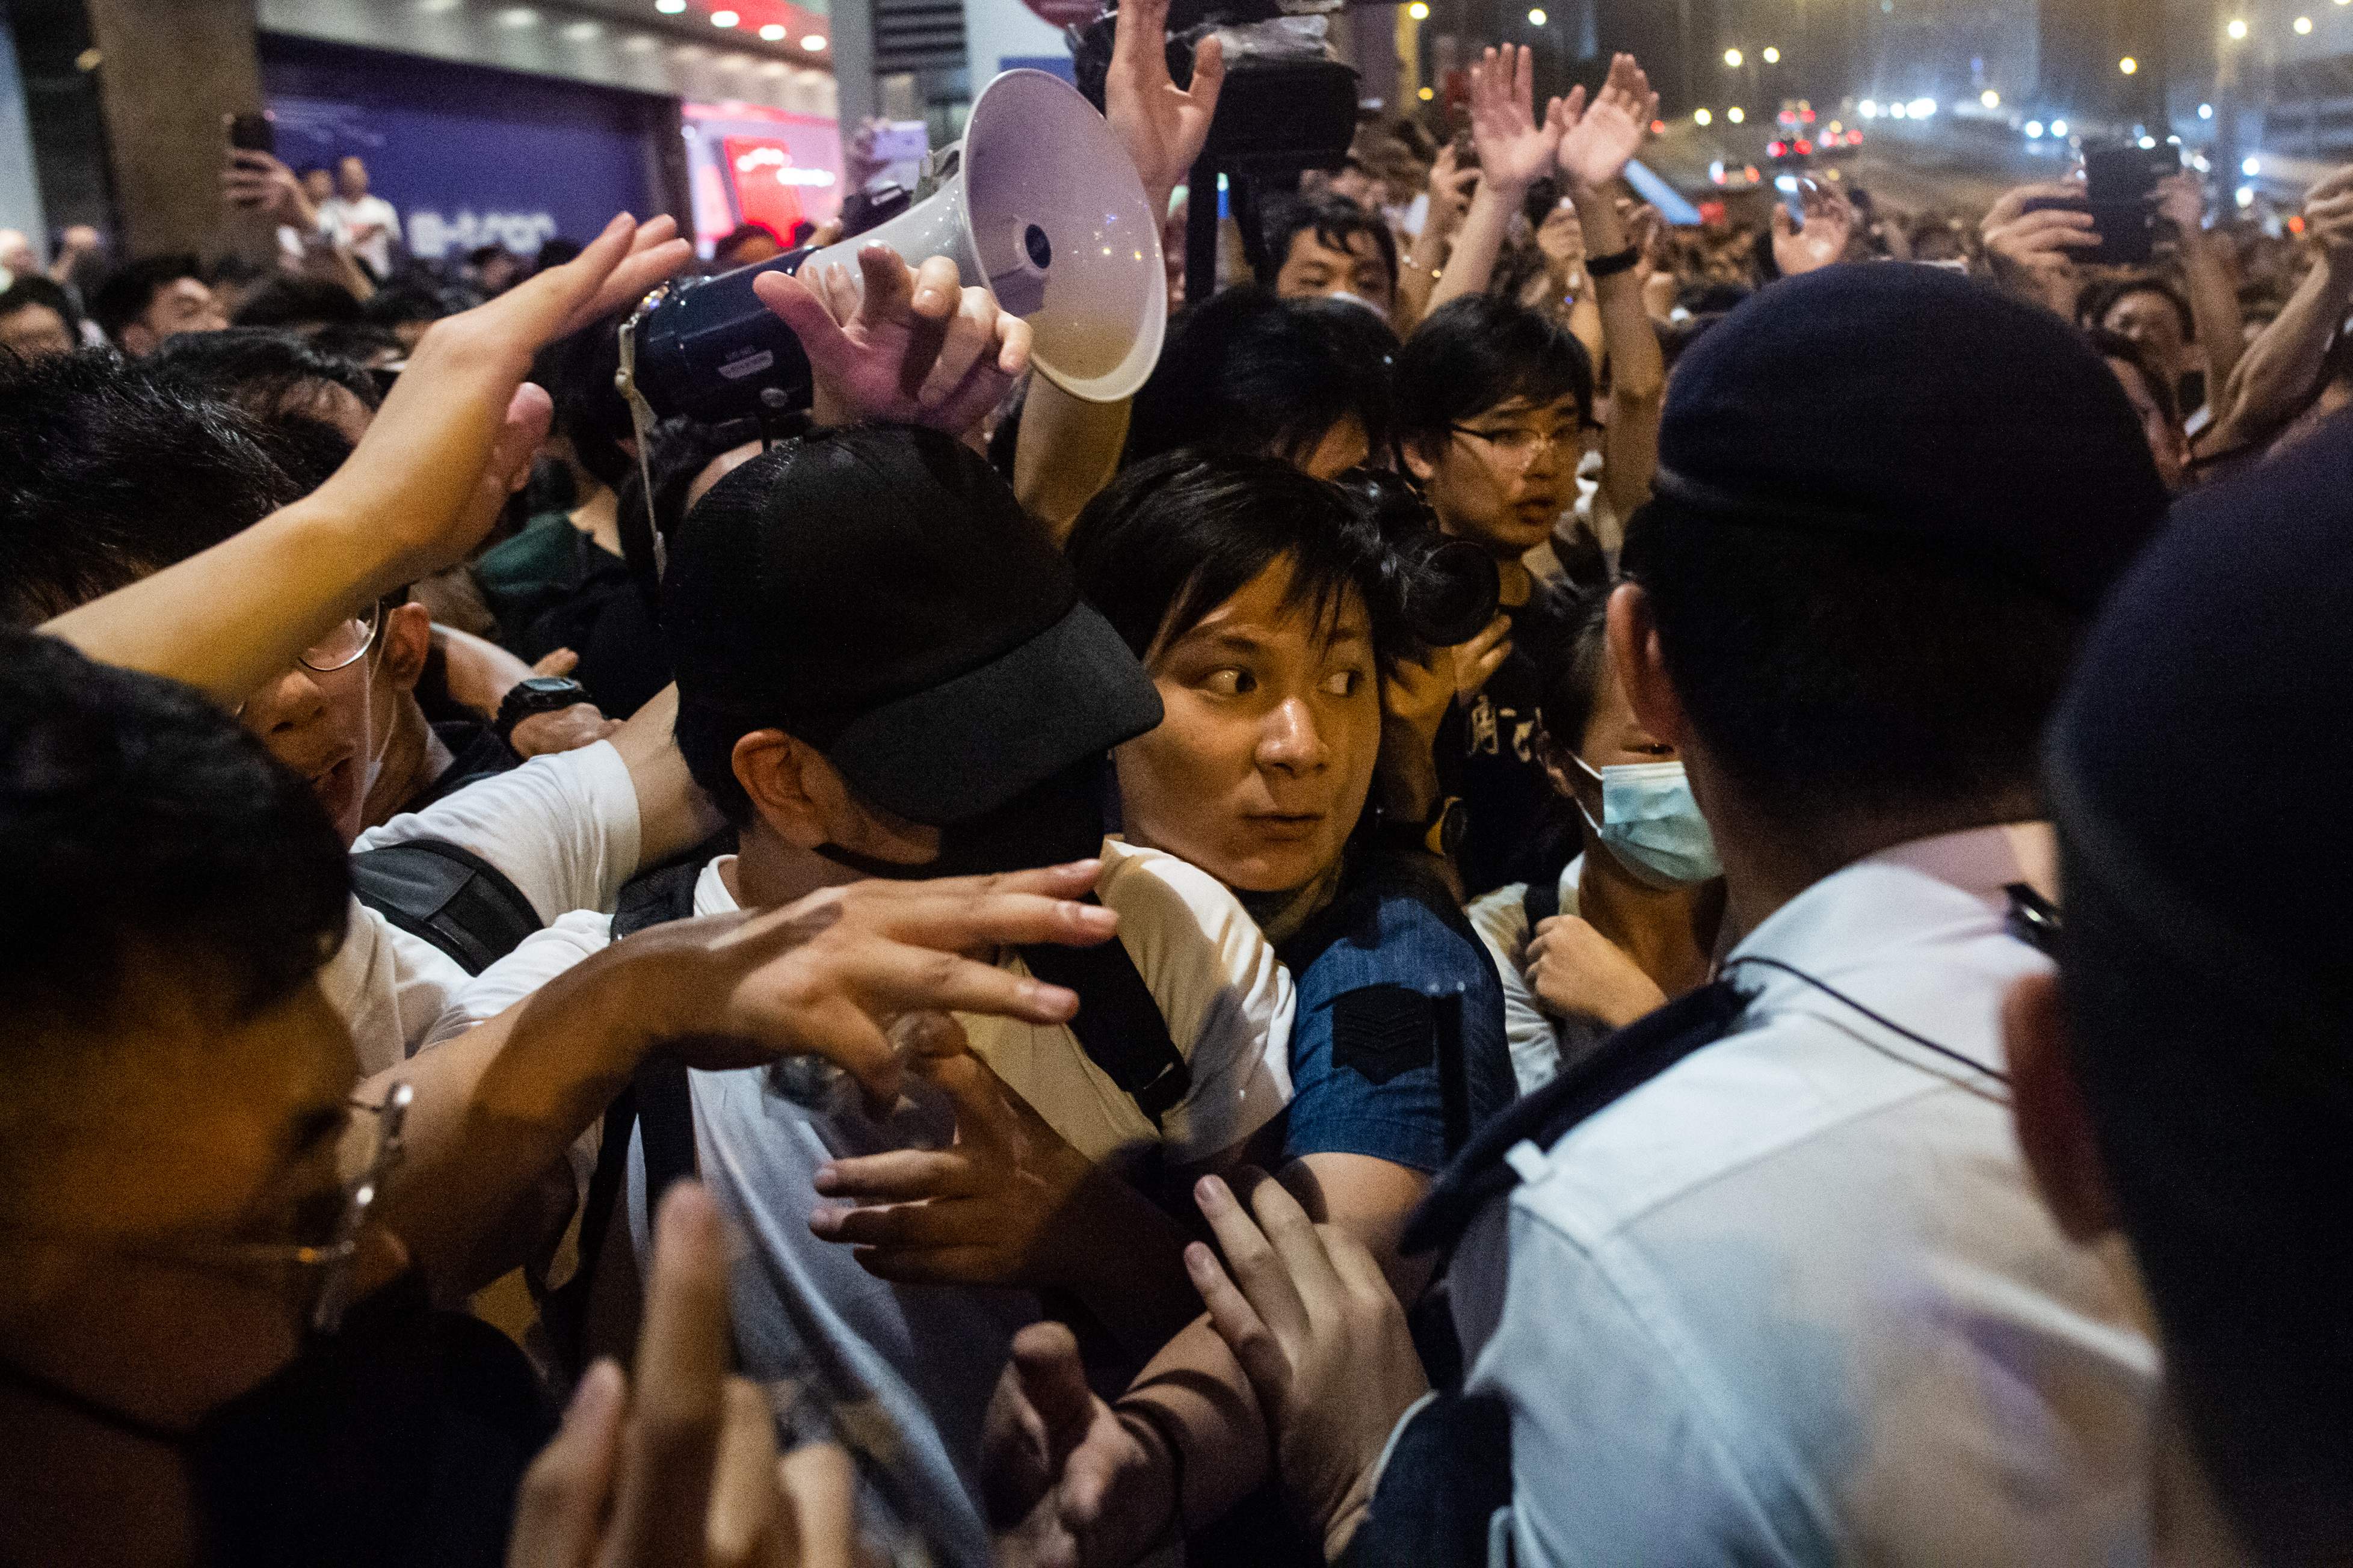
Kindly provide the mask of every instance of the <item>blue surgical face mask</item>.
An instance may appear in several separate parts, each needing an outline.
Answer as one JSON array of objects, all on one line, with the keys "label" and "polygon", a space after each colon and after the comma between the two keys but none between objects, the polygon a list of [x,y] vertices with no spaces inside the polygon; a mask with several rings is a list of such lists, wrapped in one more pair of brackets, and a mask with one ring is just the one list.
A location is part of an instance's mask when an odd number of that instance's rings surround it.
[{"label": "blue surgical face mask", "polygon": [[1662,889],[1688,886],[1716,878],[1723,873],[1710,830],[1691,793],[1683,764],[1680,761],[1609,766],[1597,771],[1578,757],[1576,764],[1602,785],[1603,816],[1596,825],[1580,802],[1577,808],[1615,858],[1640,881]]}]

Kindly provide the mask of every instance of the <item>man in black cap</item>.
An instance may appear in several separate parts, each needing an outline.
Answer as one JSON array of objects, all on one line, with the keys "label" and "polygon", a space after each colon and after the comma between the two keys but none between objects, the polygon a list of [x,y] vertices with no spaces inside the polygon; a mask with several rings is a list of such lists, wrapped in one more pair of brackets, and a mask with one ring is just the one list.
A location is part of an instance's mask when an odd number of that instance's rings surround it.
[{"label": "man in black cap", "polygon": [[1390,1365],[1366,1336],[1398,1332],[1343,1240],[1303,1237],[1287,1197],[1262,1186],[1252,1201],[1274,1249],[1235,1202],[1206,1204],[1241,1289],[1206,1263],[1196,1274],[1279,1428],[1275,1450],[1338,1552],[1366,1562],[1489,1562],[1492,1540],[1519,1563],[2020,1563],[2131,1561],[2145,1524],[2137,1444],[2151,1405],[2153,1359],[2120,1281],[2062,1235],[2037,1202],[2010,1131],[1997,1012],[2012,982],[2042,972],[2036,742],[2095,605],[2158,523],[2166,499],[2128,406],[2100,360],[2057,321],[1936,269],[1892,265],[1833,268],[1778,285],[1730,317],[1685,358],[1668,396],[1657,499],[1632,521],[1609,624],[1610,658],[1646,730],[1678,748],[1721,853],[1736,943],[1719,980],[1630,1026],[1491,1127],[1437,1184],[1406,1245],[1453,1243],[1453,1309],[1470,1369],[1464,1392],[1413,1409],[1324,1387],[1327,1340],[1356,1336],[1346,1366]]},{"label": "man in black cap", "polygon": [[[2353,759],[2353,429],[2342,418],[2302,450],[2179,504],[2167,535],[2120,588],[2093,635],[2054,727],[2044,773],[2068,900],[2057,972],[2020,981],[2004,1015],[2020,1144],[2063,1230],[2085,1243],[2122,1231],[2154,1306],[2164,1352],[2167,1396],[2152,1448],[2154,1562],[2317,1565],[2353,1558],[2353,1240],[2343,1209],[2353,1182],[2353,968],[2345,962],[2338,904],[2353,863],[2353,817],[2344,807]],[[2220,736],[2290,737],[2260,760],[2261,803],[2213,772]]]},{"label": "man in black cap", "polygon": [[[984,459],[936,430],[869,425],[812,435],[751,459],[714,485],[673,540],[664,589],[664,627],[680,688],[679,746],[692,773],[736,827],[738,850],[686,871],[668,916],[777,907],[858,878],[987,873],[1099,858],[1110,968],[1082,967],[1030,947],[1003,962],[1079,992],[1081,1017],[1060,1026],[927,1014],[907,1031],[908,1098],[878,1109],[824,1085],[778,1085],[762,1072],[691,1074],[690,1160],[751,1240],[753,1258],[735,1279],[734,1322],[747,1369],[762,1379],[804,1376],[812,1361],[872,1394],[902,1432],[909,1476],[927,1514],[967,1561],[986,1552],[977,1480],[977,1436],[1014,1331],[1040,1315],[1036,1289],[1071,1295],[1139,1362],[1198,1311],[1183,1272],[1181,1231],[1122,1177],[1228,1167],[1287,1101],[1291,980],[1233,895],[1190,864],[1103,837],[1106,753],[1161,720],[1155,687],[1116,632],[1081,600],[1069,564]],[[641,901],[625,890],[618,917],[567,916],[474,982],[465,1009],[487,1017],[639,922]],[[639,1085],[643,1158],[629,1161],[629,1223],[644,1255],[648,1191],[670,1173],[654,1094]],[[813,1206],[818,1194],[856,1193],[859,1207]]]}]

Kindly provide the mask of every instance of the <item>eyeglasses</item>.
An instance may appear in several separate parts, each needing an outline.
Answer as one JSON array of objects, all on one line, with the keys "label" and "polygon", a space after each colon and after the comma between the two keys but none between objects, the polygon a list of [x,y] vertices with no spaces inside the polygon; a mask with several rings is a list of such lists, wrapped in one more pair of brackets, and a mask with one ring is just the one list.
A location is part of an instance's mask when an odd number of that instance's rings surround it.
[{"label": "eyeglasses", "polygon": [[319,673],[331,673],[347,667],[367,654],[380,629],[382,611],[380,605],[371,606],[368,616],[344,620],[315,644],[297,656],[304,667]]},{"label": "eyeglasses", "polygon": [[1581,442],[1585,428],[1582,423],[1563,426],[1547,435],[1526,426],[1488,430],[1460,424],[1449,425],[1450,431],[1474,438],[1493,448],[1508,465],[1523,468],[1532,466],[1540,451],[1555,451],[1566,447],[1573,448]]},{"label": "eyeglasses", "polygon": [[404,1121],[415,1097],[411,1085],[396,1082],[379,1104],[352,1099],[345,1103],[356,1124],[373,1131],[374,1143],[357,1175],[343,1183],[325,1204],[304,1204],[291,1229],[299,1239],[282,1242],[238,1241],[182,1237],[110,1239],[101,1245],[105,1251],[206,1272],[249,1275],[258,1272],[290,1275],[304,1280],[303,1314],[311,1331],[324,1334],[336,1332],[349,1306],[361,1234],[381,1194],[386,1177],[402,1157]]}]

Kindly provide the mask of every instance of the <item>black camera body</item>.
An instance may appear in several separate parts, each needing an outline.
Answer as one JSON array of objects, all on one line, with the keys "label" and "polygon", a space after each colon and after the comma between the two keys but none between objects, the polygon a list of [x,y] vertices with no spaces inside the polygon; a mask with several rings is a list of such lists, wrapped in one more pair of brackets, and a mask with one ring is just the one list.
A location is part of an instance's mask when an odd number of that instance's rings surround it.
[{"label": "black camera body", "polygon": [[660,417],[687,416],[714,424],[762,414],[765,391],[781,392],[778,412],[808,407],[813,392],[807,356],[792,331],[757,299],[753,282],[763,272],[796,272],[814,248],[805,247],[719,275],[675,283],[635,326],[636,384]]}]

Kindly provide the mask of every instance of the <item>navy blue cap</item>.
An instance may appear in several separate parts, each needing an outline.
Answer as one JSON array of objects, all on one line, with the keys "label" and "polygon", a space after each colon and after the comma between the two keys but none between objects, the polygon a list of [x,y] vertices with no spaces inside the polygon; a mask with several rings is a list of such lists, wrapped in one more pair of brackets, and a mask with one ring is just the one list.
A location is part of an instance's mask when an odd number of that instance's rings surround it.
[{"label": "navy blue cap", "polygon": [[2047,312],[1939,268],[1893,263],[1835,266],[1771,285],[1736,310],[1683,356],[1671,381],[1661,436],[1657,493],[1683,507],[1732,522],[1915,545],[1967,572],[2004,579],[2079,609],[2092,609],[2151,534],[2168,500],[2135,414],[2110,370],[2073,329]]},{"label": "navy blue cap", "polygon": [[2170,526],[2118,588],[2088,639],[2052,730],[2047,773],[2054,816],[2083,876],[2106,882],[2143,931],[2209,973],[2235,954],[2237,969],[2309,985],[2327,976],[2339,998],[2353,998],[2342,914],[2353,877],[2353,425],[2341,416],[2295,450],[2179,502]]}]

